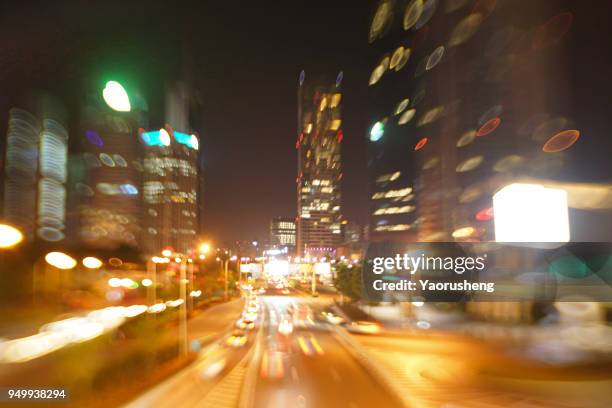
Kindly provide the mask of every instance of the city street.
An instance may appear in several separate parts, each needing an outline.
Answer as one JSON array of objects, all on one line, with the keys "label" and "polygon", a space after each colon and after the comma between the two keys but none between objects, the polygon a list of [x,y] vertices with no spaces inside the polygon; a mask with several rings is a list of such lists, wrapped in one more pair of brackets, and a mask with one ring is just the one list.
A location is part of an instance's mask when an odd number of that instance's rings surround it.
[{"label": "city street", "polygon": [[530,0],[294,0],[272,7],[263,2],[193,1],[58,0],[44,2],[8,1],[0,14],[0,406],[41,406],[77,408],[612,408],[612,91],[612,1]]},{"label": "city street", "polygon": [[[241,348],[233,348],[223,345],[231,330],[218,341],[205,346],[194,363],[166,381],[131,402],[128,407],[172,406],[235,407],[240,402],[243,407],[366,407],[378,404],[389,408],[402,405],[382,387],[334,336],[328,325],[321,320],[320,314],[328,304],[328,300],[314,299],[291,290],[291,296],[260,296],[259,322],[255,331],[250,333],[247,345]],[[216,334],[212,330],[200,331],[200,324],[213,319],[217,320],[216,327],[220,329],[239,318],[238,301],[211,309],[189,323],[190,337],[195,339]],[[284,320],[292,325],[291,333],[283,334],[279,331],[279,326]],[[192,334],[192,328],[199,331]]]},{"label": "city street", "polygon": [[331,325],[322,316],[333,300],[328,296],[314,298],[306,293],[292,290],[286,296],[274,292],[259,296],[258,324],[248,335],[247,345],[237,348],[229,347],[225,343],[232,330],[229,326],[240,317],[242,302],[237,300],[214,307],[189,322],[190,339],[216,338],[204,345],[195,362],[171,378],[143,394],[126,406],[132,408],[158,406],[243,407],[352,407],[437,407],[455,403],[468,407],[515,406],[573,408],[585,406],[585,390],[589,395],[589,407],[604,408],[609,400],[612,380],[600,370],[581,369],[577,374],[549,366],[538,365],[531,361],[510,356],[501,349],[477,340],[457,335],[422,334],[348,334],[344,329]]}]

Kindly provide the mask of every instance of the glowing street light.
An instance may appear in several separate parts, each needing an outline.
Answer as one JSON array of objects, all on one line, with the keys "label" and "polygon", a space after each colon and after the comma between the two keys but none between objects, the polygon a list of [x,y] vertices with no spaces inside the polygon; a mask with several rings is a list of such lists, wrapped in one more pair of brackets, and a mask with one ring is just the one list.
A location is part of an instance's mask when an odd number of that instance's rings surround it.
[{"label": "glowing street light", "polygon": [[114,110],[120,112],[131,112],[131,107],[128,95],[127,93],[121,84],[115,81],[108,81],[103,91],[103,97],[108,106]]},{"label": "glowing street light", "polygon": [[73,258],[68,255],[61,252],[50,252],[45,256],[45,260],[48,264],[57,268],[65,270],[72,269],[77,265],[77,261]]},{"label": "glowing street light", "polygon": [[162,255],[165,257],[171,257],[172,253],[172,251],[168,249],[166,249],[162,251]]},{"label": "glowing street light", "polygon": [[0,224],[0,248],[9,248],[14,246],[20,243],[23,239],[23,234],[17,229],[9,225],[4,224]]},{"label": "glowing street light", "polygon": [[85,257],[82,261],[83,266],[84,266],[89,269],[99,269],[103,264],[101,260],[97,258],[93,257]]},{"label": "glowing street light", "polygon": [[210,250],[210,244],[206,243],[202,243],[199,247],[199,252],[203,254],[205,254],[209,252]]},{"label": "glowing street light", "polygon": [[152,285],[153,283],[153,281],[152,280],[148,278],[143,278],[145,279],[142,279],[141,283],[144,287],[148,287]]},{"label": "glowing street light", "polygon": [[128,289],[136,289],[138,286],[138,284],[133,280],[129,278],[122,278],[120,281],[120,285],[125,288]]}]

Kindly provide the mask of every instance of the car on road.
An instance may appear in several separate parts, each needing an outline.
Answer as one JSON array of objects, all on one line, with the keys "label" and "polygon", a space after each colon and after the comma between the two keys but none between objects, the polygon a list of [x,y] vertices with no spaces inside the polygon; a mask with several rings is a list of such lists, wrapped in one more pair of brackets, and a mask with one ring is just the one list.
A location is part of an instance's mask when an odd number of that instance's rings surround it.
[{"label": "car on road", "polygon": [[327,321],[332,324],[337,325],[344,323],[345,320],[341,317],[331,312],[322,312],[322,314],[326,321]]},{"label": "car on road", "polygon": [[369,334],[376,334],[381,331],[381,327],[378,323],[367,321],[354,321],[346,325],[346,327],[349,331],[358,333]]},{"label": "car on road", "polygon": [[233,347],[241,347],[245,345],[248,339],[246,333],[240,330],[235,330],[228,338],[226,341],[226,345]]},{"label": "car on road", "polygon": [[293,332],[293,325],[289,320],[285,319],[279,323],[278,330],[280,333],[287,336]]},{"label": "car on road", "polygon": [[247,330],[251,330],[255,327],[255,323],[253,320],[245,319],[241,319],[237,321],[236,326],[237,327],[240,329]]}]

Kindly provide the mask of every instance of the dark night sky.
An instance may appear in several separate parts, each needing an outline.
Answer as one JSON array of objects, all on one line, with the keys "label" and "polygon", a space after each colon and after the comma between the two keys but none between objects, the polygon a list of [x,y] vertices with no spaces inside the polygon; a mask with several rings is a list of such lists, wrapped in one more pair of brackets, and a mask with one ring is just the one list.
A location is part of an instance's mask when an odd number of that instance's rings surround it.
[{"label": "dark night sky", "polygon": [[[343,126],[345,136],[343,150],[344,179],[343,186],[343,213],[347,218],[361,222],[366,220],[367,198],[363,186],[366,180],[365,134],[366,130],[365,99],[369,68],[365,62],[367,50],[367,31],[372,5],[369,1],[286,1],[266,6],[260,2],[172,2],[160,3],[145,1],[65,2],[4,2],[0,14],[1,54],[0,83],[9,88],[27,85],[48,90],[67,99],[77,100],[82,89],[110,74],[141,90],[151,103],[151,126],[162,123],[160,99],[165,79],[180,78],[188,71],[201,103],[193,123],[202,136],[203,156],[206,165],[205,234],[214,240],[225,241],[239,239],[266,238],[269,219],[275,216],[295,215],[296,137],[296,85],[300,69],[306,69],[307,77],[344,71]],[[11,101],[3,96],[0,102],[4,116]]]},{"label": "dark night sky", "polygon": [[[283,7],[260,10],[253,3],[249,8],[217,7],[208,29],[204,29],[197,63],[203,75],[200,79],[204,109],[202,127],[206,138],[207,184],[207,223],[213,235],[234,238],[262,238],[270,218],[280,215],[293,216],[295,212],[296,153],[295,149],[297,77],[301,69],[305,69],[308,77],[330,72],[333,78],[340,69],[345,73],[343,107],[345,141],[343,155],[345,180],[343,186],[343,213],[350,219],[365,221],[366,192],[361,187],[365,181],[365,105],[368,68],[364,61],[367,51],[367,32],[369,7],[355,10],[354,2],[337,3],[319,2],[286,2]],[[217,35],[219,41],[208,41]]]}]

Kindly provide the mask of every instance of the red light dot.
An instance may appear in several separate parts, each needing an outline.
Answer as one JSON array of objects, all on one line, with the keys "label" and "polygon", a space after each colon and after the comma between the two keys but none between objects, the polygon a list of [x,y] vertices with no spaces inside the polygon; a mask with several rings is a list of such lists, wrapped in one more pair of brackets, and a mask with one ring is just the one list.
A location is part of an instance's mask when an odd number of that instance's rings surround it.
[{"label": "red light dot", "polygon": [[429,139],[425,137],[420,140],[419,141],[416,145],[414,149],[416,151],[417,151],[421,149],[427,144],[428,140]]},{"label": "red light dot", "polygon": [[490,221],[494,217],[493,213],[493,209],[492,207],[488,207],[481,210],[475,215],[475,219],[479,221]]},{"label": "red light dot", "polygon": [[486,122],[484,125],[479,128],[476,134],[479,137],[484,136],[489,134],[498,128],[501,123],[501,119],[499,117],[495,117]]}]

